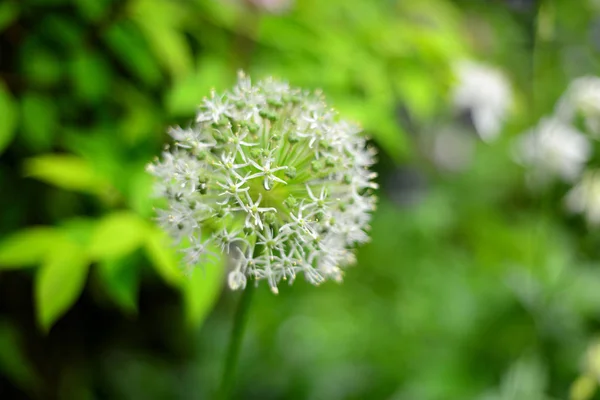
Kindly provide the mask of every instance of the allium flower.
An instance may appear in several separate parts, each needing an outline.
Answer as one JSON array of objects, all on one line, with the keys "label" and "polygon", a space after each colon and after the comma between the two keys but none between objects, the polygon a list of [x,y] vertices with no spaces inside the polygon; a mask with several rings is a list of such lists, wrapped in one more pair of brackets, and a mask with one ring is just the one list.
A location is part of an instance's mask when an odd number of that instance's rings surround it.
[{"label": "allium flower", "polygon": [[501,72],[491,67],[470,61],[462,61],[456,65],[456,72],[458,83],[453,92],[453,99],[454,107],[459,111],[470,111],[475,129],[483,141],[490,141],[498,137],[508,110],[512,103],[512,92],[509,82]]},{"label": "allium flower", "polygon": [[156,178],[156,193],[167,200],[167,207],[159,212],[158,221],[177,243],[182,243],[187,267],[195,266],[211,255],[211,249],[230,254],[236,265],[227,278],[231,289],[244,288],[248,277],[267,281],[272,291],[277,293],[277,285],[282,280],[293,281],[299,272],[315,286],[328,279],[341,280],[341,268],[354,262],[353,246],[368,241],[366,230],[376,199],[372,192],[378,186],[372,181],[376,175],[368,169],[374,162],[374,150],[367,147],[358,127],[340,119],[335,111],[327,107],[319,92],[313,93],[292,88],[286,83],[270,79],[254,84],[240,72],[238,83],[232,90],[221,95],[213,93],[201,105],[194,124],[188,128],[174,128],[169,131],[175,142],[172,148],[164,152],[162,158],[149,165],[148,169]]},{"label": "allium flower", "polygon": [[576,213],[583,213],[589,224],[596,226],[600,224],[600,171],[588,171],[583,176],[581,180],[566,196],[566,205],[569,211]]},{"label": "allium flower", "polygon": [[587,137],[568,124],[555,117],[542,118],[537,126],[524,134],[520,139],[517,150],[517,158],[525,164],[533,167],[539,178],[546,179],[551,176],[557,176],[568,182],[576,180],[591,155],[591,147]]}]

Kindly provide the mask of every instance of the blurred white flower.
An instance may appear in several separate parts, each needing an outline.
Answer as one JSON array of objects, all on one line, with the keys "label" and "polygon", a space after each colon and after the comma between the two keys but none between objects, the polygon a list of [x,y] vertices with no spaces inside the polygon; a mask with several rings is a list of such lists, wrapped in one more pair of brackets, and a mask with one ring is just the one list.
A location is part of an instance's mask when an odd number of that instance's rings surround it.
[{"label": "blurred white flower", "polygon": [[432,148],[432,157],[437,166],[445,170],[454,172],[465,170],[472,160],[475,148],[475,143],[476,138],[472,135],[451,126],[449,126],[442,129],[436,134]]},{"label": "blurred white flower", "polygon": [[250,10],[254,10],[260,13],[283,14],[291,10],[294,4],[295,0],[217,0],[237,7],[242,7],[242,11],[245,13]]},{"label": "blurred white flower", "polygon": [[551,400],[545,393],[548,384],[548,374],[543,365],[539,360],[532,358],[525,358],[523,357],[515,362],[504,375],[501,383],[499,387],[483,395],[480,400],[545,400]]},{"label": "blurred white flower", "polygon": [[553,116],[541,119],[537,126],[528,131],[520,138],[517,148],[517,160],[524,164],[532,167],[534,175],[539,179],[545,180],[550,177],[557,176],[566,181],[571,182],[578,178],[585,164],[591,156],[591,147],[587,137],[570,125]]},{"label": "blurred white flower", "polygon": [[591,7],[595,9],[595,11],[600,11],[600,0],[588,0],[589,3]]},{"label": "blurred white flower", "polygon": [[566,205],[569,211],[576,213],[582,213],[590,225],[600,225],[600,171],[596,170],[597,171],[589,171],[585,172],[581,180],[566,196]]},{"label": "blurred white flower", "polygon": [[455,69],[458,80],[453,92],[453,105],[459,111],[470,111],[476,131],[484,141],[494,140],[499,134],[508,110],[512,103],[512,90],[509,82],[500,71],[490,66],[470,61],[462,61],[457,64]]},{"label": "blurred white flower", "polygon": [[270,13],[277,14],[282,13],[290,9],[294,0],[248,0],[251,4],[258,8]]},{"label": "blurred white flower", "polygon": [[596,135],[600,134],[600,78],[593,76],[585,76],[574,80],[559,101],[556,111],[556,115],[562,119],[569,122],[573,121],[576,115],[580,113],[584,120],[587,128],[590,132]]}]

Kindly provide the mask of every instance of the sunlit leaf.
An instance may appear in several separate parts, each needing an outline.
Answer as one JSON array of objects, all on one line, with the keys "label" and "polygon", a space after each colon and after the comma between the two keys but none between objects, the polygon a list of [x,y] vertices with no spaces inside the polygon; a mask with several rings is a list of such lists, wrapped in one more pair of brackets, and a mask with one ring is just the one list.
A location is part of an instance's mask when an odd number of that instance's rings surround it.
[{"label": "sunlit leaf", "polygon": [[372,137],[385,152],[395,161],[400,162],[409,150],[406,135],[404,131],[394,119],[392,110],[387,110],[376,105],[368,107],[363,101],[356,99],[336,102],[336,106],[345,117],[354,121],[360,121],[364,129],[365,133]]},{"label": "sunlit leaf", "polygon": [[202,3],[203,9],[210,21],[220,26],[226,27],[230,29],[234,28],[241,12],[239,9],[240,4],[236,2],[227,3],[224,7],[224,3],[216,2],[209,2],[211,1]]},{"label": "sunlit leaf", "polygon": [[74,304],[81,293],[85,284],[90,261],[82,247],[69,240],[65,240],[53,248],[51,252],[36,275],[35,284],[35,299],[37,319],[40,326],[45,332]]},{"label": "sunlit leaf", "polygon": [[26,160],[24,166],[25,174],[29,176],[68,190],[74,190],[97,194],[103,192],[107,186],[105,180],[100,177],[89,163],[85,160],[76,156],[64,154],[50,154],[34,157]]},{"label": "sunlit leaf", "polygon": [[402,100],[407,106],[411,114],[415,116],[419,121],[425,121],[433,116],[436,109],[437,102],[443,90],[437,83],[434,76],[427,71],[423,70],[421,66],[416,65],[410,66],[406,65],[398,74],[394,82]]},{"label": "sunlit leaf", "polygon": [[162,277],[164,281],[173,286],[177,287],[183,284],[185,278],[180,267],[180,258],[172,246],[168,236],[155,227],[146,238],[145,247],[146,253],[157,273]]},{"label": "sunlit leaf", "polygon": [[152,206],[153,202],[152,195],[152,188],[153,178],[144,169],[140,168],[132,174],[130,181],[128,197],[130,207],[142,216],[149,216],[152,212]]},{"label": "sunlit leaf", "polygon": [[0,269],[5,269],[36,265],[41,262],[44,258],[56,244],[61,242],[64,238],[64,234],[57,229],[52,227],[34,227],[21,230],[3,239],[0,243]]},{"label": "sunlit leaf", "polygon": [[[223,279],[226,260],[225,256],[221,256],[217,259],[208,261],[197,267],[189,278],[182,284],[182,291],[184,302],[187,322],[192,326],[196,327],[200,326],[211,310],[218,297],[223,287]],[[216,253],[220,254],[217,249]]]},{"label": "sunlit leaf", "polygon": [[183,34],[177,31],[175,27],[162,24],[156,24],[151,20],[139,19],[138,23],[156,57],[169,71],[173,77],[181,77],[186,75],[190,69],[192,64],[190,50]]},{"label": "sunlit leaf", "polygon": [[119,143],[119,138],[112,134],[111,124],[96,126],[95,130],[84,130],[79,127],[65,128],[62,133],[65,140],[65,147],[73,153],[78,155],[93,165],[98,174],[107,178],[115,189],[120,189],[121,179],[124,176],[122,163],[123,155],[122,149],[118,147]]},{"label": "sunlit leaf", "polygon": [[[142,19],[165,25],[175,26],[179,26],[183,25],[184,20],[189,19],[189,8],[185,7],[181,2],[174,2],[170,0],[132,0],[128,2],[127,9],[127,14],[133,19],[139,22]],[[192,17],[191,21],[195,21]]]},{"label": "sunlit leaf", "polygon": [[117,211],[104,216],[98,223],[92,235],[89,249],[89,253],[93,259],[102,260],[118,258],[132,252],[137,248],[141,246],[148,233],[148,227],[146,221],[134,213],[129,211]]},{"label": "sunlit leaf", "polygon": [[575,380],[570,389],[570,400],[591,400],[594,396],[596,392],[598,387],[598,383],[597,379],[593,376],[586,375],[582,375]]},{"label": "sunlit leaf", "polygon": [[10,143],[14,137],[18,115],[18,111],[10,93],[1,80],[0,83],[0,155]]},{"label": "sunlit leaf", "polygon": [[96,219],[79,217],[63,220],[59,222],[59,228],[62,233],[76,243],[82,246],[86,247],[89,245],[90,241],[98,222]]},{"label": "sunlit leaf", "polygon": [[[287,21],[280,18],[266,16],[257,27],[258,31],[257,38],[260,42],[282,49],[287,49],[291,47],[298,50],[311,50],[323,44],[314,27],[310,25],[291,24]],[[242,19],[247,23],[252,23],[251,17]],[[328,27],[330,30],[334,27]],[[335,51],[334,48],[329,50]]]}]

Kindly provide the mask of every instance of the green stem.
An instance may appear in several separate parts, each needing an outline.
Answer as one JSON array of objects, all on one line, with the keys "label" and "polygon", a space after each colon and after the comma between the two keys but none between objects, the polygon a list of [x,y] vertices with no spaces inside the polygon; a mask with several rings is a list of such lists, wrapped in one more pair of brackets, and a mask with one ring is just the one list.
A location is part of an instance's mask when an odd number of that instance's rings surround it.
[{"label": "green stem", "polygon": [[255,290],[254,282],[249,282],[243,291],[235,313],[234,320],[228,347],[225,362],[221,384],[218,399],[223,400],[229,399],[231,392],[235,385],[235,373],[239,358],[242,341],[252,297]]}]

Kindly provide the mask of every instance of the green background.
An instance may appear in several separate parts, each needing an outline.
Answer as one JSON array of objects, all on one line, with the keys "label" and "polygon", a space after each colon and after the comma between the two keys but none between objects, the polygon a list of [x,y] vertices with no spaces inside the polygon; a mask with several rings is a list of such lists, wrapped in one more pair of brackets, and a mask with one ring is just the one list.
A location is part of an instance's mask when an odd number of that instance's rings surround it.
[{"label": "green background", "polygon": [[[2,399],[211,399],[218,385],[233,314],[239,294],[225,289],[224,263],[207,266],[188,279],[181,275],[176,257],[152,221],[151,179],[143,169],[168,141],[167,126],[189,123],[204,95],[231,87],[240,68],[255,78],[275,76],[307,89],[320,88],[344,117],[360,121],[379,150],[380,202],[372,220],[372,242],[358,250],[358,265],[347,270],[344,283],[311,287],[301,279],[275,296],[262,284],[252,305],[240,361],[234,399],[306,399],[483,400],[592,399],[600,367],[583,359],[600,357],[593,344],[600,327],[600,235],[580,218],[565,214],[562,198],[567,188],[557,184],[541,192],[531,192],[525,185],[525,171],[511,160],[512,139],[551,111],[573,77],[600,72],[600,8],[593,1],[297,0],[282,14],[271,14],[243,0],[5,0],[0,3],[0,392]],[[476,143],[473,159],[466,170],[453,173],[435,167],[424,148],[442,127],[452,125],[474,139],[474,130],[451,110],[452,66],[461,59],[477,59],[501,68],[512,83],[515,102],[500,139],[492,144]]]}]

